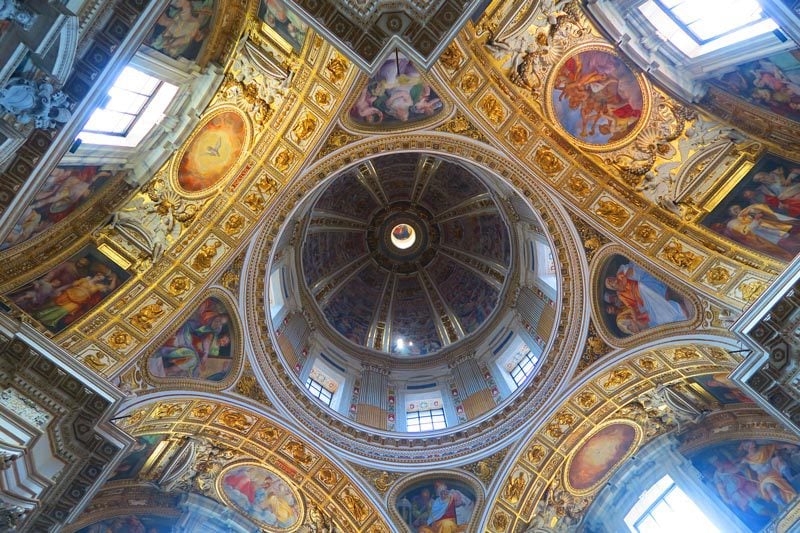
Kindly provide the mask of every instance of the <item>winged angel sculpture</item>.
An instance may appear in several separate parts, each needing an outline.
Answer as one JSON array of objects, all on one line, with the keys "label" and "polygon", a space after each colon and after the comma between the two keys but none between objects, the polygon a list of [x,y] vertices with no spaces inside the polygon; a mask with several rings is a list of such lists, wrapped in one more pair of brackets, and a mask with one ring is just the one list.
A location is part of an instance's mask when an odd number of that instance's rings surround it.
[{"label": "winged angel sculpture", "polygon": [[149,254],[154,262],[160,258],[164,252],[180,235],[183,227],[188,225],[198,213],[198,205],[187,202],[176,193],[168,188],[162,178],[156,177],[144,186],[135,197],[112,216],[111,227],[131,240],[135,246]]},{"label": "winged angel sculpture", "polygon": [[539,96],[545,72],[552,66],[568,47],[570,39],[585,34],[588,30],[585,26],[578,3],[573,0],[544,0],[517,23],[490,34],[486,46],[495,58],[502,62],[503,66],[509,69],[509,77],[512,82],[531,91],[534,96]]}]

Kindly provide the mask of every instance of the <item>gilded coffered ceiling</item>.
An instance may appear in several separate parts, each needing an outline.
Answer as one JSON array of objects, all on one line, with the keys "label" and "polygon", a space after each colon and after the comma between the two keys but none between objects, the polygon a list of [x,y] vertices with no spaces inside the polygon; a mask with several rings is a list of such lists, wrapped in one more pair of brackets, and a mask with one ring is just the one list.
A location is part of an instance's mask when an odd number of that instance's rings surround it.
[{"label": "gilded coffered ceiling", "polygon": [[479,10],[487,5],[477,0],[424,0],[409,2],[396,2],[388,0],[373,0],[348,2],[303,0],[296,3],[309,23],[323,34],[367,73],[374,73],[387,58],[391,59],[394,52],[400,52],[425,69],[431,67],[447,45],[475,11],[474,17],[480,16]]},{"label": "gilded coffered ceiling", "polygon": [[[1,248],[0,285],[5,314],[53,345],[125,394],[113,422],[149,453],[131,476],[110,480],[67,531],[138,512],[142,501],[171,526],[231,512],[242,531],[255,525],[269,531],[409,531],[402,499],[437,478],[470,500],[469,531],[567,531],[578,526],[604,485],[630,456],[666,434],[678,437],[685,452],[715,443],[715,435],[794,442],[792,435],[747,399],[721,403],[700,386],[704,376],[727,376],[745,357],[729,329],[800,250],[800,224],[778,194],[770,213],[744,205],[751,174],[783,170],[796,181],[797,148],[776,130],[759,126],[772,115],[751,106],[760,123],[735,112],[743,103],[714,89],[700,106],[672,98],[606,40],[577,1],[483,4],[464,2],[218,2],[208,1],[213,29],[190,68],[217,69],[218,79],[188,133],[164,152],[156,169],[116,168],[90,198],[48,227]],[[442,368],[458,376],[441,387],[458,402],[466,399],[463,361],[474,359],[473,378],[483,383],[488,407],[460,412],[458,426],[421,435],[394,431],[396,371],[421,380]],[[367,381],[349,381],[338,411],[310,397],[304,387],[310,350],[342,349],[347,341],[320,342],[322,329],[334,329],[364,350],[361,367],[342,368],[343,376],[372,373],[389,383],[378,422],[364,422],[354,408]],[[489,334],[513,328],[539,343],[542,362],[524,388],[503,391],[479,355],[493,347]],[[363,236],[392,218],[391,207],[404,202],[402,223],[423,230],[445,260],[378,258],[381,235]],[[591,483],[569,476],[587,442],[613,430],[630,437],[625,456]],[[273,312],[272,267],[286,264],[319,308]],[[284,492],[269,515],[255,513],[241,497],[252,489],[235,481],[245,474]],[[552,251],[553,293],[536,292],[530,238],[533,234]],[[380,352],[393,356],[390,315],[410,340],[428,338],[425,351],[389,367]],[[641,311],[622,284],[632,280],[650,287],[659,303]],[[474,176],[448,189],[459,173],[475,170],[503,185],[490,191]],[[347,306],[357,296],[366,302],[354,327]],[[755,236],[741,227],[766,218],[774,224]],[[541,302],[534,322],[525,314],[530,301]],[[405,326],[399,309],[383,303],[404,298]],[[442,175],[422,180],[434,160]],[[475,297],[468,301],[454,298],[466,285]],[[156,55],[155,40],[144,41],[144,51]],[[472,315],[475,302],[484,304],[480,321]],[[798,123],[788,120],[780,130],[795,132]],[[464,352],[446,353],[450,343]]]}]

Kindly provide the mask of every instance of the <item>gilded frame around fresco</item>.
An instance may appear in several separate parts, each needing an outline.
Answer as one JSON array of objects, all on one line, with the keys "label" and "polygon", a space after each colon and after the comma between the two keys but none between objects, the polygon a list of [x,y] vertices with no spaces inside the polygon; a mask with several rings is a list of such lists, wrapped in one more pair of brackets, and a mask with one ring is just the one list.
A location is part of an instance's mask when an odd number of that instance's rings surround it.
[{"label": "gilded frame around fresco", "polygon": [[436,470],[410,475],[397,481],[389,491],[386,498],[388,513],[394,523],[401,526],[403,531],[412,533],[410,529],[405,523],[397,510],[397,500],[400,495],[414,486],[428,482],[432,483],[437,480],[452,480],[470,487],[475,496],[474,510],[469,522],[466,526],[466,531],[477,531],[480,522],[486,495],[483,492],[481,483],[471,475],[461,471],[447,470]]},{"label": "gilded frame around fresco", "polygon": [[[700,300],[690,291],[685,290],[679,280],[673,279],[654,269],[647,261],[643,261],[623,247],[613,244],[608,244],[598,251],[593,258],[590,265],[590,295],[593,321],[604,341],[613,346],[626,347],[698,327],[702,321],[702,306]],[[678,292],[692,305],[694,316],[687,320],[662,325],[625,337],[618,337],[609,330],[605,323],[599,303],[600,295],[596,290],[599,285],[601,272],[612,255],[620,255],[626,257],[653,276]]]},{"label": "gilded frame around fresco", "polygon": [[[651,89],[648,82],[637,68],[620,56],[612,45],[595,42],[590,42],[575,47],[566,52],[550,70],[545,84],[544,97],[545,114],[553,126],[558,132],[577,146],[589,152],[610,152],[621,148],[631,143],[650,121],[652,104]],[[627,68],[628,68],[638,83],[642,98],[642,107],[640,116],[634,128],[620,140],[602,145],[589,143],[581,140],[568,131],[561,123],[557,115],[552,101],[555,84],[558,74],[566,62],[570,59],[581,53],[591,51],[603,52],[614,57]]]},{"label": "gilded frame around fresco", "polygon": [[[185,307],[180,314],[173,318],[170,327],[161,332],[140,357],[142,374],[147,382],[156,385],[195,389],[223,390],[231,386],[241,373],[243,360],[243,328],[241,319],[238,314],[235,299],[226,291],[217,287],[212,287],[195,298],[195,305]],[[200,378],[165,378],[152,375],[148,367],[149,360],[168,339],[174,335],[176,331],[200,306],[208,297],[213,297],[223,302],[231,317],[229,328],[232,342],[231,365],[227,376],[220,383]]]},{"label": "gilded frame around fresco", "polygon": [[[289,56],[293,55],[302,58],[316,35],[314,27],[306,23],[308,27],[306,33],[304,40],[300,49],[296,50],[293,45],[284,38],[265,21],[259,15],[263,0],[250,1],[249,15],[251,20],[247,22],[252,37],[253,32],[260,32],[260,37],[268,39],[273,44],[283,53]],[[302,19],[293,9],[295,15]]]},{"label": "gilded frame around fresco", "polygon": [[[714,213],[718,208],[730,199],[743,207],[745,201],[754,206],[758,204],[766,208],[780,210],[780,207],[764,206],[769,200],[756,200],[750,199],[744,200],[740,186],[746,186],[748,180],[751,188],[744,192],[755,192],[765,186],[757,183],[754,177],[765,171],[770,161],[774,164],[776,160],[800,166],[800,160],[795,153],[790,158],[770,150],[759,150],[752,153],[745,152],[738,157],[708,191],[703,194],[699,202],[695,223],[724,241],[739,249],[767,258],[773,261],[784,262],[791,260],[791,254],[786,257],[776,256],[754,245],[750,246],[738,241],[734,237],[712,229],[713,225],[726,223],[719,220],[719,213]],[[709,219],[715,219],[714,223],[709,226]],[[750,229],[748,235],[757,231]],[[781,249],[780,241],[775,245]],[[727,228],[732,220],[728,219]],[[736,233],[742,230],[731,230]],[[775,216],[781,216],[780,212]]]},{"label": "gilded frame around fresco", "polygon": [[[8,298],[9,294],[30,282],[48,273],[55,267],[90,246],[94,247],[98,253],[128,273],[129,277],[118,287],[111,294],[122,290],[125,285],[129,285],[137,277],[132,268],[134,260],[104,237],[94,239],[88,236],[71,244],[66,251],[55,256],[31,269],[24,271],[25,276],[12,276],[10,282],[0,285],[0,302],[7,304],[18,313],[28,317],[27,313],[18,307]],[[52,332],[33,317],[24,319],[32,325],[45,336],[58,339],[67,337],[80,326],[85,324],[106,321],[102,316],[109,303],[105,299],[98,304],[89,309],[83,314],[69,327],[57,332]],[[113,298],[107,298],[110,302]]]},{"label": "gilded frame around fresco", "polygon": [[758,160],[766,154],[766,152],[762,152],[755,156],[748,154],[742,154],[714,184],[703,194],[698,203],[700,214],[697,219],[698,223],[724,200],[738,185],[752,169]]},{"label": "gilded frame around fresco", "polygon": [[435,90],[442,104],[441,110],[432,116],[423,119],[391,126],[368,126],[357,123],[350,117],[350,113],[361,93],[365,89],[372,78],[364,76],[354,86],[341,109],[339,117],[342,124],[349,132],[361,134],[372,134],[376,135],[404,133],[419,130],[430,129],[447,121],[454,114],[455,110],[453,103],[445,92],[438,87],[437,80],[431,75],[425,72],[419,71],[420,78]]},{"label": "gilded frame around fresco", "polygon": [[[242,166],[249,156],[254,136],[254,127],[249,117],[238,108],[228,104],[223,104],[208,111],[194,129],[191,134],[183,143],[169,163],[169,181],[171,188],[183,197],[190,199],[202,199],[210,196],[227,185],[231,178]],[[212,185],[198,191],[190,191],[185,189],[179,184],[178,175],[181,164],[188,148],[192,146],[193,142],[196,138],[213,119],[220,115],[229,112],[234,112],[240,117],[244,125],[245,131],[241,152],[237,159],[223,175]]]},{"label": "gilded frame around fresco", "polygon": [[[642,443],[644,432],[641,426],[628,419],[611,418],[598,425],[589,433],[582,438],[579,443],[574,446],[570,454],[565,461],[562,471],[564,485],[569,492],[577,496],[584,496],[595,492],[599,488],[605,485],[608,480],[618,469],[623,464],[638,451]],[[589,487],[585,489],[578,489],[572,486],[569,480],[569,474],[574,460],[577,454],[588,441],[602,430],[610,426],[621,424],[633,427],[635,434],[633,440],[630,446],[619,460],[611,466],[608,469],[600,478]]]},{"label": "gilded frame around fresco", "polygon": [[[103,209],[109,205],[114,206],[120,202],[130,190],[130,185],[126,184],[125,180],[132,171],[128,168],[123,168],[118,165],[103,165],[99,163],[95,165],[90,164],[62,165],[66,167],[80,167],[97,166],[99,171],[108,171],[113,175],[88,198],[76,207],[74,211],[61,220],[40,232],[29,237],[0,251],[0,256],[14,258],[29,254],[36,254],[44,249],[49,250],[52,246],[53,240],[64,234],[79,234],[84,225],[99,225],[99,221],[107,217],[111,209]],[[20,220],[22,214],[14,222],[14,227]],[[65,232],[65,227],[71,228],[73,232]],[[25,206],[26,211],[33,199],[29,204]]]},{"label": "gilded frame around fresco", "polygon": [[[302,527],[304,523],[305,513],[305,503],[302,497],[292,482],[276,469],[258,461],[252,460],[244,460],[230,463],[225,466],[217,475],[215,481],[215,490],[219,499],[231,508],[236,510],[239,514],[264,528],[268,531],[285,532],[287,533],[296,531]],[[225,494],[222,485],[222,481],[226,473],[235,468],[243,467],[241,466],[252,466],[260,468],[269,472],[285,483],[291,490],[299,508],[298,517],[297,521],[291,526],[287,528],[278,527],[262,522],[242,509]]]}]

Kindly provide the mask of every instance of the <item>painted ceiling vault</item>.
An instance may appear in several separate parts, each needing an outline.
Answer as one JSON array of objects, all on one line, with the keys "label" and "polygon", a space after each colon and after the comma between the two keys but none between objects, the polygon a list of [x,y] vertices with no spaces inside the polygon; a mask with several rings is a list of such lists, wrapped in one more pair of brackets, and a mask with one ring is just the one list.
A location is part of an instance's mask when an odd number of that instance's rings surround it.
[{"label": "painted ceiling vault", "polygon": [[[787,41],[757,52],[733,46],[692,83],[693,102],[674,95],[662,76],[681,69],[677,63],[652,75],[641,68],[640,44],[652,62],[675,60],[664,41],[611,42],[606,35],[642,35],[641,2],[626,0],[631,19],[598,16],[604,3],[569,0],[465,2],[454,1],[162,0],[153,3],[74,1],[0,11],[0,53],[10,61],[0,76],[0,527],[10,531],[219,531],[421,533],[625,531],[625,514],[641,493],[667,475],[726,532],[791,531],[800,521],[800,396],[797,391],[798,274],[800,265],[800,60],[796,4],[764,0]],[[95,108],[113,106],[106,93],[127,64],[176,89],[160,120],[134,147],[75,142]]]}]

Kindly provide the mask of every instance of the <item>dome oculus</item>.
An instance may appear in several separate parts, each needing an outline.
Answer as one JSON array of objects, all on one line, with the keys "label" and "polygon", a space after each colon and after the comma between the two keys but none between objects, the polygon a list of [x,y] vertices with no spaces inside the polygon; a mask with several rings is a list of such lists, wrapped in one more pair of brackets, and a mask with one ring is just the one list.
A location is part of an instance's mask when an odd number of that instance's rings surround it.
[{"label": "dome oculus", "polygon": [[399,223],[392,230],[390,238],[391,241],[394,246],[402,250],[410,248],[416,241],[416,234],[412,226],[404,223]]}]

